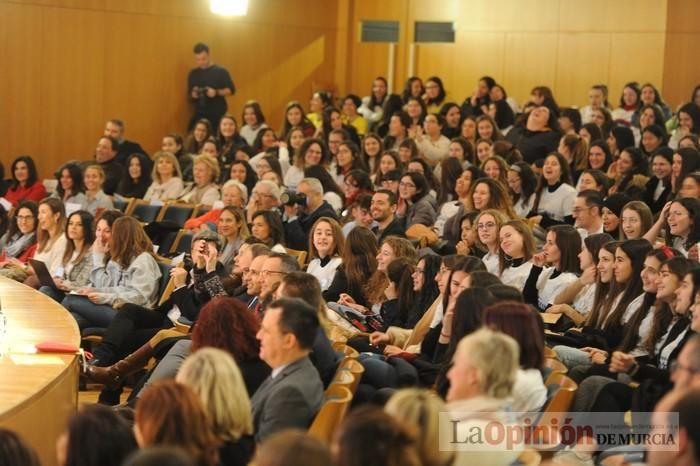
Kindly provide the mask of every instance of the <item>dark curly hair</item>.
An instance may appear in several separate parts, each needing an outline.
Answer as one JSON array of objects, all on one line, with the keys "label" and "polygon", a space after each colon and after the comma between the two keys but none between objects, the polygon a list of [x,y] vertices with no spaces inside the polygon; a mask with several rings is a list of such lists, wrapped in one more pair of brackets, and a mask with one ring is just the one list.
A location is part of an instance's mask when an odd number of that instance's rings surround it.
[{"label": "dark curly hair", "polygon": [[192,334],[192,352],[202,347],[215,347],[229,352],[237,362],[257,359],[259,350],[259,343],[255,336],[260,328],[260,322],[254,314],[249,312],[243,302],[233,298],[223,297],[213,299],[202,308],[196,325]]}]

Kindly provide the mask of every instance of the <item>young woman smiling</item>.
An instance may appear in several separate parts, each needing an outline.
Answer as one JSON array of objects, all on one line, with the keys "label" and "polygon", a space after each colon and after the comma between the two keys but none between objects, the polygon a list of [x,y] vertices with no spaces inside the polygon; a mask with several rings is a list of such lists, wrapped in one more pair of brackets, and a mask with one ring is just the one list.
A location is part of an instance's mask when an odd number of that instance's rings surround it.
[{"label": "young woman smiling", "polygon": [[76,211],[69,216],[65,226],[66,246],[60,263],[61,271],[54,279],[57,290],[50,287],[42,286],[39,290],[59,302],[65,297],[65,293],[71,290],[87,286],[89,282],[92,265],[92,256],[90,250],[95,239],[95,233],[93,229],[93,217],[88,211]]},{"label": "young woman smiling", "polygon": [[230,273],[233,266],[233,261],[244,241],[250,236],[244,212],[238,207],[230,206],[223,207],[219,215],[217,232],[224,238],[225,243],[219,257],[219,261],[224,267],[227,273]]},{"label": "young woman smiling", "polygon": [[[581,251],[578,256],[582,272],[578,279],[567,287],[556,296],[552,305],[546,311],[550,313],[564,314],[575,326],[579,326],[586,320],[586,316],[592,311],[596,296],[599,256],[599,252],[603,245],[613,240],[611,236],[605,233],[601,233],[587,236],[584,240]],[[558,325],[558,328],[566,328],[568,324]]]},{"label": "young woman smiling", "polygon": [[[533,256],[532,260],[533,264],[523,289],[523,296],[526,302],[543,311],[552,305],[559,294],[570,285],[577,280],[580,272],[578,255],[581,249],[581,238],[575,228],[569,225],[558,225],[550,228],[546,235],[546,240],[542,252]],[[543,266],[550,263],[550,267]]]},{"label": "young woman smiling", "polygon": [[152,175],[153,181],[143,198],[149,200],[154,198],[164,202],[169,200],[178,198],[184,188],[181,169],[178,160],[172,153],[160,151],[154,155],[154,166]]},{"label": "young woman smiling", "polygon": [[684,256],[698,260],[697,242],[700,241],[700,200],[693,198],[681,198],[666,204],[661,212],[658,219],[644,236],[644,238],[651,242],[655,242],[663,228],[666,235],[665,239],[666,244],[681,252]]},{"label": "young woman smiling", "polygon": [[90,164],[84,170],[84,182],[86,189],[86,196],[87,202],[85,210],[96,216],[100,211],[112,209],[113,205],[112,199],[103,192],[102,187],[105,180],[105,173],[101,166],[97,164]]},{"label": "young woman smiling", "polygon": [[499,275],[499,232],[502,225],[506,223],[508,219],[504,217],[502,213],[497,210],[485,210],[480,213],[475,222],[477,234],[477,244],[486,251],[482,259],[486,267],[487,271],[497,276]]},{"label": "young woman smiling", "polygon": [[326,291],[333,281],[338,268],[342,263],[342,259],[341,255],[345,247],[345,240],[340,226],[336,220],[326,217],[322,217],[315,222],[309,233],[310,241],[309,250],[311,259],[307,268],[307,272],[317,278],[321,286],[321,292]]},{"label": "young woman smiling", "polygon": [[532,212],[535,222],[544,228],[559,224],[573,224],[572,212],[577,190],[571,184],[571,179],[569,171],[569,166],[564,157],[557,153],[551,153],[545,158],[541,177],[537,190]]},{"label": "young woman smiling", "polygon": [[[55,198],[46,198],[39,203],[38,212],[38,231],[37,235],[38,239],[37,249],[34,255],[34,259],[43,262],[52,275],[61,275],[61,260],[64,255],[67,241],[64,232],[66,219],[64,207],[62,202]],[[40,286],[38,278],[34,275],[33,270],[29,269],[30,275],[24,283],[37,289]]]},{"label": "young woman smiling", "polygon": [[43,199],[48,195],[42,182],[38,178],[36,166],[32,158],[27,155],[18,157],[14,160],[11,166],[12,178],[11,184],[4,197],[8,201],[15,207],[23,200],[32,200],[37,202]]},{"label": "young woman smiling", "polygon": [[531,259],[535,253],[535,241],[528,224],[522,220],[512,220],[501,226],[499,233],[500,240],[499,257],[499,268],[501,281],[505,284],[512,286],[519,290],[523,288],[533,266]]}]

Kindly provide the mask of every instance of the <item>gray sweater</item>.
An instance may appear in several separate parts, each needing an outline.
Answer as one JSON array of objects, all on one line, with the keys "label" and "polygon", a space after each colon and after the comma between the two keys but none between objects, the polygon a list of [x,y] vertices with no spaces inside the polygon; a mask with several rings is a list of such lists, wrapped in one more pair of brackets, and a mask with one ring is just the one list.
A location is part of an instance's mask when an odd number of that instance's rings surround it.
[{"label": "gray sweater", "polygon": [[104,266],[104,254],[93,252],[93,268],[90,275],[90,281],[96,292],[100,294],[100,304],[112,305],[117,298],[127,303],[131,303],[146,307],[153,307],[158,299],[159,283],[161,272],[157,262],[150,253],[145,252],[136,257],[125,270],[119,264],[111,260]]}]

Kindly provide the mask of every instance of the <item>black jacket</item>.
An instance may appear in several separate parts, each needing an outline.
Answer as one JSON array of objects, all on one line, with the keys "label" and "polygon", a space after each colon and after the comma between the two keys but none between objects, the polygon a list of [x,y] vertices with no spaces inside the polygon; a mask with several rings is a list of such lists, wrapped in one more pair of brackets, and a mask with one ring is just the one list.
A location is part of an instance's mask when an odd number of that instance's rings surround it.
[{"label": "black jacket", "polygon": [[323,201],[322,205],[309,214],[302,214],[295,220],[284,222],[284,229],[287,246],[293,249],[304,251],[308,251],[309,243],[309,234],[312,227],[317,220],[322,217],[328,217],[338,221],[338,216],[334,209],[327,201]]},{"label": "black jacket", "polygon": [[383,230],[379,230],[379,226],[375,226],[372,230],[377,237],[378,243],[381,244],[384,239],[388,236],[397,236],[405,238],[405,228],[404,219],[399,218],[395,217],[393,221]]}]

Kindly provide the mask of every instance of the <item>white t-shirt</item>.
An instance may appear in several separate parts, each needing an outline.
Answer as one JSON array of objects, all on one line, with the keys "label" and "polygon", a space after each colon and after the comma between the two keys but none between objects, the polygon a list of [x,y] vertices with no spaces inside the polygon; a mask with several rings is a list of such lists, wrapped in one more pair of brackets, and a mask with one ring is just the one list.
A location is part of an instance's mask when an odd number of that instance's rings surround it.
[{"label": "white t-shirt", "polygon": [[501,280],[504,285],[512,286],[520,290],[522,290],[530,274],[533,265],[531,261],[527,261],[516,267],[509,266],[504,269],[500,276]]},{"label": "white t-shirt", "polygon": [[311,260],[307,268],[307,272],[317,278],[321,286],[321,290],[324,291],[328,289],[335,276],[338,266],[342,264],[342,258],[338,257],[334,257],[324,266],[321,265],[321,260],[318,258]]}]

